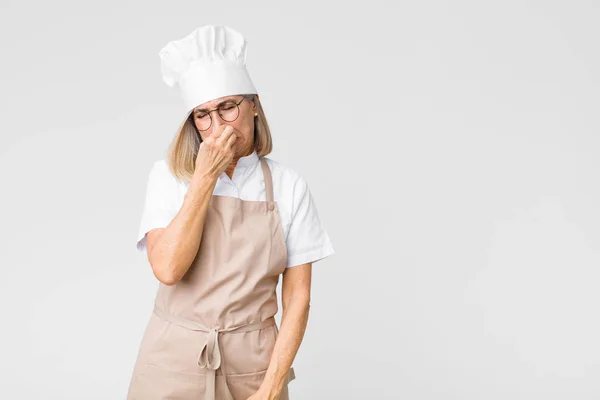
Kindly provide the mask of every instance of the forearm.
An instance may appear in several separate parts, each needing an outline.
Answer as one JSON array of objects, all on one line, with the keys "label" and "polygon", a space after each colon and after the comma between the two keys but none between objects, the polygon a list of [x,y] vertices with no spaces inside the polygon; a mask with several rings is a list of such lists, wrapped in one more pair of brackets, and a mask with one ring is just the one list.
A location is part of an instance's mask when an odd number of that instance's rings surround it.
[{"label": "forearm", "polygon": [[309,314],[310,304],[309,299],[302,296],[291,296],[289,302],[284,304],[281,324],[278,336],[272,352],[271,360],[261,387],[264,392],[268,394],[268,399],[278,399],[282,389],[285,384],[288,373],[302,341],[306,328]]},{"label": "forearm", "polygon": [[207,209],[217,180],[211,175],[196,173],[191,180],[181,208],[157,240],[151,251],[150,257],[151,265],[160,265],[160,270],[156,275],[161,274],[161,281],[171,285],[178,282],[188,270],[197,254],[201,241]]}]

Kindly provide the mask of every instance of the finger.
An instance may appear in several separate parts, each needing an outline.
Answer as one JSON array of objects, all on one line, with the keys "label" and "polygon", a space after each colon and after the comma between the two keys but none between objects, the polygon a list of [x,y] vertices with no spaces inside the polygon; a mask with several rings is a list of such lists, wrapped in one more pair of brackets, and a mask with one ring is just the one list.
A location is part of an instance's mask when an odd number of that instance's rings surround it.
[{"label": "finger", "polygon": [[221,133],[219,137],[217,139],[218,141],[223,142],[227,141],[230,136],[233,132],[233,127],[227,125]]},{"label": "finger", "polygon": [[231,134],[227,140],[226,145],[231,148],[233,147],[233,145],[237,140],[237,136],[234,132],[234,134]]}]

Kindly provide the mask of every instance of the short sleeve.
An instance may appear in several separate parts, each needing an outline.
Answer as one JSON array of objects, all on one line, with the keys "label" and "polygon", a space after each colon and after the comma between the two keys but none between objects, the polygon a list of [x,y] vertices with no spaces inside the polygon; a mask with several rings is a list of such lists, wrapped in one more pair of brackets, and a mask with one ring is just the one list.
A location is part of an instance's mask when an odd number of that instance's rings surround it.
[{"label": "short sleeve", "polygon": [[321,220],[320,220],[315,201],[305,179],[298,176],[294,185],[293,194],[293,201],[291,221],[286,241],[288,255],[287,260],[287,267],[291,267],[310,262],[314,263],[327,257],[335,253],[328,234]]},{"label": "short sleeve", "polygon": [[165,160],[158,160],[153,165],[150,171],[147,181],[145,200],[144,207],[139,227],[136,248],[141,251],[146,251],[146,233],[151,230],[157,228],[166,228],[179,210],[179,192],[178,181],[171,173]]}]

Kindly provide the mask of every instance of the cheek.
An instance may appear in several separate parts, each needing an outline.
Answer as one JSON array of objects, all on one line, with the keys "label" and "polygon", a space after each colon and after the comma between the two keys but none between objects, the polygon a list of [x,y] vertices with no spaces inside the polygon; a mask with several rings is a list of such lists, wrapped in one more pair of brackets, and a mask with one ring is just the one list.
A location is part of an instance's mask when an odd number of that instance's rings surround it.
[{"label": "cheek", "polygon": [[254,126],[252,119],[246,119],[240,122],[238,125],[234,126],[243,136],[247,138],[251,136],[252,136],[253,132]]}]

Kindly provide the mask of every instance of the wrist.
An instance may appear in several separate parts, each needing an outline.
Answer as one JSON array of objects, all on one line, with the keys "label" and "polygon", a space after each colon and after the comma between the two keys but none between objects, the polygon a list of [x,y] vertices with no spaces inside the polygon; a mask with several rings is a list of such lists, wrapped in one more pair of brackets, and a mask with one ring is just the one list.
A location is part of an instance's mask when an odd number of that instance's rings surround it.
[{"label": "wrist", "polygon": [[198,173],[200,172],[194,174],[189,184],[188,189],[184,196],[185,200],[190,201],[202,203],[207,199],[211,197],[217,180],[213,175],[205,173]]},{"label": "wrist", "polygon": [[216,184],[218,177],[213,173],[206,171],[196,170],[193,175],[189,186],[195,185],[193,186],[204,186],[208,185],[208,186]]},{"label": "wrist", "polygon": [[281,394],[282,388],[279,388],[275,385],[265,381],[264,380],[261,386],[260,390],[268,400],[279,400]]}]

